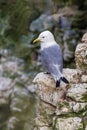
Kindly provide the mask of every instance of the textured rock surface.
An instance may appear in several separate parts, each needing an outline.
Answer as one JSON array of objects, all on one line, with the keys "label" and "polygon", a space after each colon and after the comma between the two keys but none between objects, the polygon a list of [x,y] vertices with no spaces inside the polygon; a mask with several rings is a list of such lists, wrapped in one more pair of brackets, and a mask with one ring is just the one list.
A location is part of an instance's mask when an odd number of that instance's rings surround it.
[{"label": "textured rock surface", "polygon": [[[79,69],[86,71],[87,69],[87,41],[86,37],[84,35],[83,39],[85,39],[85,42],[83,43],[78,44],[75,52],[76,63],[76,67]],[[86,36],[87,36],[87,35],[86,34]],[[84,37],[85,37],[85,38],[84,38]]]},{"label": "textured rock surface", "polygon": [[[82,119],[78,117],[70,117],[70,118],[64,118],[64,119],[63,118],[57,118],[56,120],[53,121],[58,123],[56,123],[56,126],[54,126],[54,129],[56,130],[57,129],[57,130],[83,130]],[[55,123],[54,124],[55,124]]]},{"label": "textured rock surface", "polygon": [[86,42],[87,36],[86,34],[82,39],[83,43],[78,44],[75,52],[76,66],[78,68],[74,69],[63,69],[63,73],[64,75],[68,80],[70,82],[68,86],[66,84],[62,83],[61,82],[61,87],[57,89],[56,87],[55,89],[55,82],[52,76],[44,73],[39,73],[35,78],[33,81],[35,85],[36,91],[37,94],[40,100],[38,104],[37,110],[37,116],[35,120],[35,122],[36,126],[34,130],[76,130],[87,130],[87,71],[86,73],[87,65],[87,58],[86,56],[87,46]]},{"label": "textured rock surface", "polygon": [[9,98],[13,90],[14,84],[15,86],[15,80],[13,83],[13,80],[9,78],[1,77],[0,78],[0,104],[8,104],[9,100]]},{"label": "textured rock surface", "polygon": [[87,84],[85,83],[81,84],[75,84],[71,85],[71,87],[72,88],[68,89],[67,96],[71,98],[72,100],[80,102],[87,102],[87,97],[86,99],[87,95]]},{"label": "textured rock surface", "polygon": [[87,44],[87,33],[85,33],[82,38],[82,42]]},{"label": "textured rock surface", "polygon": [[36,91],[37,93],[40,98],[41,99],[45,101],[46,102],[50,103],[54,105],[56,105],[58,101],[62,98],[63,98],[63,97],[65,93],[65,89],[66,91],[65,87],[63,90],[63,87],[62,87],[58,89],[55,88],[56,84],[55,81],[51,75],[43,73],[39,73],[35,78],[33,81],[36,85]]},{"label": "textured rock surface", "polygon": [[63,69],[64,76],[68,79],[70,83],[79,83],[81,79],[82,73],[82,71],[78,69],[72,69],[66,68],[68,69]]},{"label": "textured rock surface", "polygon": [[[0,53],[1,53],[0,62],[0,130],[29,130],[33,129],[33,125],[34,125],[33,121],[32,121],[35,116],[35,112],[36,108],[35,105],[37,101],[35,94],[33,92],[34,92],[33,85],[30,85],[30,82],[29,75],[25,73],[22,71],[23,67],[23,60],[19,59],[19,58],[8,55],[7,50],[5,50],[3,49]],[[3,53],[4,51],[4,55]],[[31,93],[32,92],[32,95]]]}]

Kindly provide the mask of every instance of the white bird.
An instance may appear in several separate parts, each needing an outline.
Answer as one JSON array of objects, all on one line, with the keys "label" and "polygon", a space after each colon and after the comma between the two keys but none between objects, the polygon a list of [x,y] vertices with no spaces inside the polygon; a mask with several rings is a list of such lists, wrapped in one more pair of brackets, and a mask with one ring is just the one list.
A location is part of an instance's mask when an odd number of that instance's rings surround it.
[{"label": "white bird", "polygon": [[60,47],[56,42],[53,35],[50,31],[46,30],[48,31],[45,31],[41,33],[40,34],[38,38],[33,41],[33,43],[40,42],[41,46],[41,58],[43,66],[47,69],[47,72],[51,74],[54,78],[56,82],[56,87],[59,87],[60,86],[60,82],[61,80],[66,83],[68,84],[69,83],[67,79],[63,76],[62,72],[63,66],[63,61],[62,52]]}]

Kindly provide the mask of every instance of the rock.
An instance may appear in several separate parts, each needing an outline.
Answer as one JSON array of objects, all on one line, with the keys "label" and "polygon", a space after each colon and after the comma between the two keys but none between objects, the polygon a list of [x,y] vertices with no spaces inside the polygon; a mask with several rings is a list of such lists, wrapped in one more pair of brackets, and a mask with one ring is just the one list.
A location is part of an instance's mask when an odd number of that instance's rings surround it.
[{"label": "rock", "polygon": [[35,93],[35,88],[34,84],[31,84],[30,76],[27,74],[23,72],[22,72],[20,77],[18,78],[18,82],[22,83],[25,87],[26,88],[32,93]]},{"label": "rock", "polygon": [[75,32],[76,31],[72,29],[72,19],[71,21],[69,17],[66,13],[66,15],[63,15],[63,13],[58,13],[57,15],[56,13],[57,21],[58,26],[55,25],[54,32],[53,32],[56,38],[56,40],[61,46],[63,53],[63,57],[64,61],[68,62],[71,61],[72,58],[74,58],[74,51],[76,47],[77,43],[77,38],[80,36]]},{"label": "rock", "polygon": [[[36,128],[39,128],[35,130],[42,130],[43,129],[44,130],[45,128],[49,130],[53,129],[52,128],[52,124],[51,126],[52,122],[52,120],[51,116],[54,114],[55,108],[52,106],[42,101],[39,101],[38,107],[36,107],[40,109],[38,110],[37,108],[37,114],[36,112],[37,116],[35,119]],[[42,110],[43,108],[43,112]]]},{"label": "rock", "polygon": [[29,84],[26,88],[32,93],[33,93],[37,92],[35,91],[35,87],[32,83],[30,86]]},{"label": "rock", "polygon": [[47,122],[46,123],[46,119],[45,121],[43,117],[39,116],[39,117],[34,120],[36,120],[36,124],[39,124],[37,125],[41,127],[45,126],[49,126]]},{"label": "rock", "polygon": [[12,52],[8,49],[0,49],[0,53],[1,59],[3,57],[7,59],[9,56],[9,54]]},{"label": "rock", "polygon": [[64,61],[68,62],[69,60],[70,62],[70,58],[71,60],[74,56],[74,55],[73,51],[70,50],[68,45],[67,42],[64,42],[64,48],[63,55]]},{"label": "rock", "polygon": [[57,116],[58,116],[61,115],[59,116],[64,115],[68,115],[73,112],[72,110],[72,106],[73,102],[63,101],[58,103],[57,102],[57,106],[56,111],[55,111]]},{"label": "rock", "polygon": [[83,41],[81,42],[87,44],[87,34],[86,32],[83,36],[81,41]]},{"label": "rock", "polygon": [[8,76],[6,77],[10,76],[8,77],[14,76],[15,78],[15,75],[21,75],[22,73],[24,62],[23,60],[14,56],[10,56],[12,55],[9,53],[12,53],[8,51],[10,50],[6,50],[4,49],[1,51],[2,53],[1,52],[2,56],[0,60],[1,62],[0,69],[1,73],[0,74],[3,76]]},{"label": "rock", "polygon": [[78,69],[72,69],[66,68],[68,69],[63,69],[63,74],[67,79],[70,83],[79,83],[81,79],[82,71]]},{"label": "rock", "polygon": [[4,63],[3,66],[4,71],[10,74],[10,75],[17,74],[21,74],[21,70],[24,69],[22,67],[24,66],[20,65],[19,64],[17,61],[8,61]]},{"label": "rock", "polygon": [[83,44],[81,43],[77,45],[75,53],[76,66],[78,70],[79,69],[85,71],[87,70],[87,46],[84,42]]},{"label": "rock", "polygon": [[43,14],[42,15],[31,23],[30,28],[31,31],[39,31],[40,32],[46,29],[51,28],[54,26],[54,22],[51,16],[52,15]]},{"label": "rock", "polygon": [[62,98],[63,98],[65,94],[65,90],[61,87],[63,86],[60,87],[62,88],[56,89],[56,85],[55,81],[51,75],[43,73],[39,73],[35,78],[33,81],[34,85],[35,83],[36,92],[37,94],[40,98],[41,99],[48,103],[50,103],[55,106],[58,101]]},{"label": "rock", "polygon": [[73,111],[73,112],[78,113],[82,112],[81,113],[83,112],[83,114],[85,110],[86,112],[87,106],[87,102],[85,103],[78,103],[74,102],[73,105],[73,109],[72,107]]},{"label": "rock", "polygon": [[[43,117],[39,117],[35,119],[35,122],[36,122],[36,128],[34,130],[52,130],[52,128],[51,128],[50,124],[48,124],[48,122],[46,122],[46,120],[43,119]],[[37,129],[37,128],[39,128]],[[39,126],[39,127],[38,127]]]},{"label": "rock", "polygon": [[37,128],[39,127],[34,128],[34,130],[53,130],[51,128],[46,126],[42,126],[42,127]]},{"label": "rock", "polygon": [[52,88],[56,88],[54,87],[56,84],[54,79],[51,75],[44,73],[46,72],[42,72],[38,74],[37,74],[34,79],[33,82],[35,84],[39,85],[39,83],[42,83],[48,85],[46,86],[51,86]]},{"label": "rock", "polygon": [[[58,118],[54,119],[54,124],[57,124],[54,126],[54,129],[61,130],[81,130],[79,129],[83,130],[83,128],[82,119],[78,117],[70,117],[66,118],[67,117],[63,118]],[[56,122],[57,123],[55,123],[55,122]]]},{"label": "rock", "polygon": [[77,103],[74,101],[66,101],[68,100],[60,102],[57,104],[56,112],[55,110],[56,114],[57,115],[64,116],[65,115],[69,116],[72,115],[73,117],[74,113],[80,114],[78,113],[82,112],[80,113],[84,115],[84,111],[85,112],[87,107],[87,103],[86,102],[84,103]]},{"label": "rock", "polygon": [[13,91],[13,88],[15,84],[15,81],[11,80],[13,79],[2,77],[0,77],[0,105],[3,104],[8,104],[10,100],[10,97]]},{"label": "rock", "polygon": [[26,130],[31,129],[33,129],[34,121],[33,119],[35,118],[36,108],[37,107],[36,104],[37,100],[35,95],[30,93],[29,92],[25,87],[18,83],[16,83],[15,88],[14,86],[13,93],[11,95],[10,109],[11,115],[8,120],[7,124],[8,128],[7,126],[8,129],[12,129],[14,128],[15,130],[21,128],[19,129],[25,128]]},{"label": "rock", "polygon": [[52,17],[54,21],[58,22],[58,19],[62,16],[75,16],[77,12],[77,9],[74,7],[67,7],[66,5],[66,7],[59,9],[57,13],[52,14]]},{"label": "rock", "polygon": [[77,9],[73,7],[74,8],[68,7],[64,7],[66,8],[59,9],[57,13],[56,14],[54,13],[53,12],[50,16],[49,13],[44,13],[41,15],[40,16],[40,17],[35,20],[31,22],[30,26],[30,30],[36,32],[34,31],[39,31],[40,32],[46,29],[51,29],[57,25],[58,26],[57,24],[60,22],[60,18],[64,16],[69,16],[67,17],[76,15],[77,11]]},{"label": "rock", "polygon": [[1,63],[0,66],[0,76],[2,76],[4,71],[3,69],[3,65]]},{"label": "rock", "polygon": [[87,95],[87,84],[85,83],[80,83],[78,84],[73,84],[72,83],[71,88],[68,89],[67,93],[67,97],[68,97],[77,102],[87,102],[87,97],[86,99]]},{"label": "rock", "polygon": [[87,83],[87,74],[83,74],[81,77],[81,82],[86,83]]}]

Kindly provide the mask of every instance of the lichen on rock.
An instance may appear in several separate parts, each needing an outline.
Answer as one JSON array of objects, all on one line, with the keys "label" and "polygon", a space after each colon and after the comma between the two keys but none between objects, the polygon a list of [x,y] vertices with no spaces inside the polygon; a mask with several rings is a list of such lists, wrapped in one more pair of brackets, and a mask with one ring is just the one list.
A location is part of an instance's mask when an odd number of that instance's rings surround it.
[{"label": "lichen on rock", "polygon": [[[66,118],[57,118],[56,120],[56,124],[54,130],[69,130],[67,129],[72,130],[83,130],[83,128],[82,119],[78,117],[72,117],[68,118],[64,117]],[[55,123],[55,118],[54,121]]]}]

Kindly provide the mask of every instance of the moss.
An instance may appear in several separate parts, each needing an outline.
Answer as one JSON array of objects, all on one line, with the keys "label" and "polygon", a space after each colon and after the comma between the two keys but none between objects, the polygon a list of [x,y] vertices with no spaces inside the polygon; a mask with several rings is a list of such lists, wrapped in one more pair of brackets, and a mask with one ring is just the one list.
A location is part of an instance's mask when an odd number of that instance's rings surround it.
[{"label": "moss", "polygon": [[81,29],[85,29],[86,25],[87,27],[87,22],[86,13],[85,12],[81,12],[76,15],[74,20],[72,24],[72,27]]},{"label": "moss", "polygon": [[86,93],[82,95],[82,100],[85,102],[87,102],[87,93]]},{"label": "moss", "polygon": [[53,128],[53,130],[57,130],[56,126],[57,122],[57,118],[55,118],[53,125],[54,123]]}]

